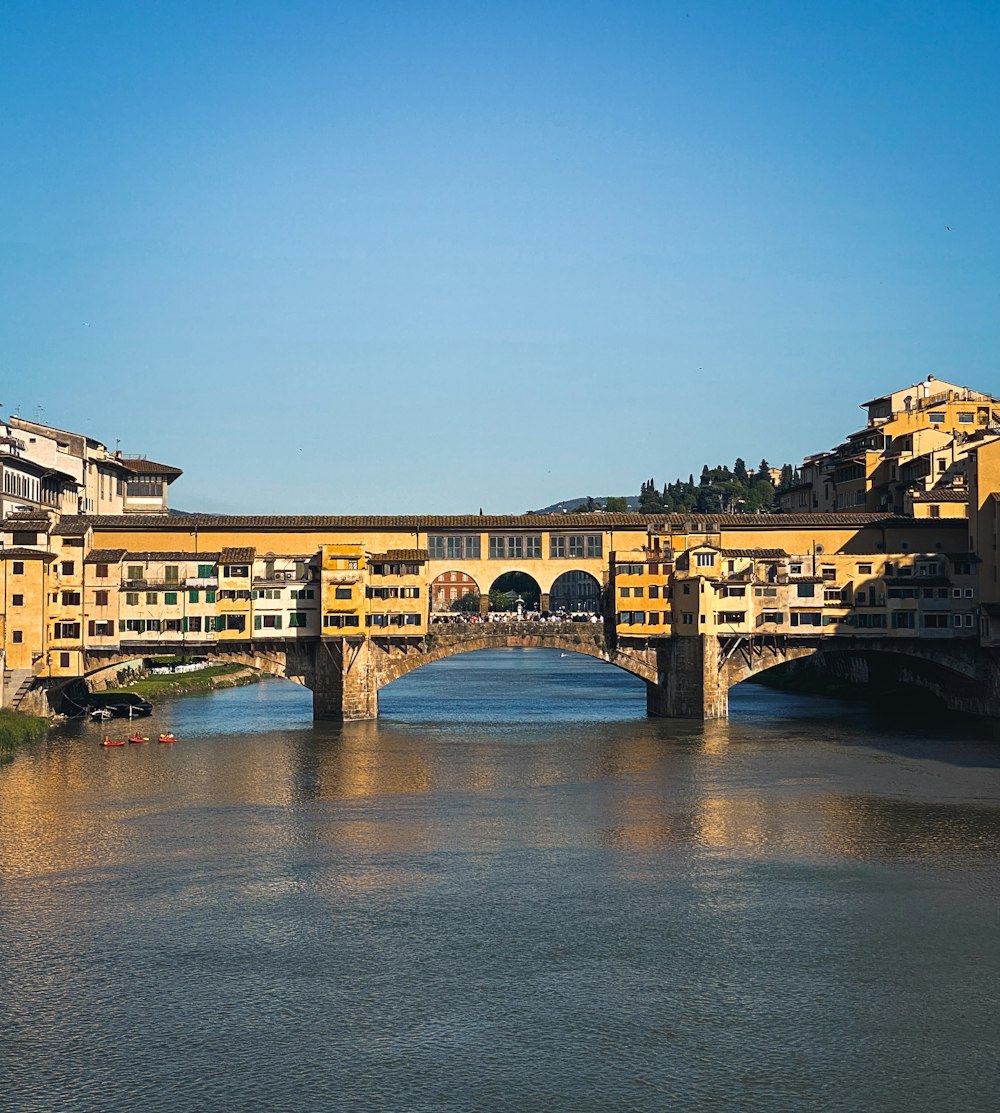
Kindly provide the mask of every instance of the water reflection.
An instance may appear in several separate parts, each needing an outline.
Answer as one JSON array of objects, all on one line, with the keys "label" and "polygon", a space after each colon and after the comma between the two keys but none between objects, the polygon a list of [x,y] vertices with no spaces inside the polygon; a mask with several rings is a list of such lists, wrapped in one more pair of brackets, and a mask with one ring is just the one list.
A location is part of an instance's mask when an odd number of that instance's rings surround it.
[{"label": "water reflection", "polygon": [[[24,1108],[448,1108],[472,1108],[657,1109],[704,1109],[991,1108],[996,1072],[974,1041],[990,1029],[1000,969],[994,945],[1000,879],[1000,769],[982,740],[925,722],[885,735],[864,710],[751,689],[734,694],[731,720],[706,724],[645,720],[642,685],[589,659],[543,659],[536,686],[530,653],[504,652],[463,657],[459,671],[422,669],[386,691],[380,722],[311,725],[307,693],[276,683],[163,705],[147,732],[173,727],[178,745],[99,749],[100,728],[71,724],[0,770],[0,954],[6,981],[0,1017],[16,1054],[7,1061]],[[906,1045],[909,1076],[888,1086],[883,1069]],[[91,1067],[93,1042],[102,1044],[100,1086]],[[101,1040],[105,1032],[141,1032],[143,1039]],[[156,1041],[165,1022],[181,1046]],[[819,1103],[812,1088],[818,1076],[830,1086]]]}]

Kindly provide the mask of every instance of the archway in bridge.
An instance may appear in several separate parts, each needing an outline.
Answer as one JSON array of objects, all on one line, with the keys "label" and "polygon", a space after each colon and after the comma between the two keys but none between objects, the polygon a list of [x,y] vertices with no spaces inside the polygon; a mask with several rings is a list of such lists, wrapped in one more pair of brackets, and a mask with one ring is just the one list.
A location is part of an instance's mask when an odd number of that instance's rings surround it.
[{"label": "archway in bridge", "polygon": [[557,577],[551,586],[549,609],[554,612],[584,613],[588,614],[601,613],[601,585],[595,577],[586,571],[578,570],[569,570]]},{"label": "archway in bridge", "polygon": [[495,611],[536,611],[540,609],[541,590],[537,581],[525,572],[511,571],[500,575],[492,584],[490,590],[490,610]]},{"label": "archway in bridge", "polygon": [[478,598],[480,590],[477,582],[465,572],[450,570],[439,575],[431,584],[431,611],[436,612],[445,612],[463,609],[462,602],[472,596]]}]

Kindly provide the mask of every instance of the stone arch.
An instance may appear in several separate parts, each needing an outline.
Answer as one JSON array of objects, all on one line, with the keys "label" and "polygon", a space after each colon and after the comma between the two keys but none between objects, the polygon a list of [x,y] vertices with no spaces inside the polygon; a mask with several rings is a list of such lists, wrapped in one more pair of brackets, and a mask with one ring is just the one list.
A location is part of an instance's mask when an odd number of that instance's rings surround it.
[{"label": "stone arch", "polygon": [[549,610],[560,611],[590,613],[601,613],[602,587],[596,576],[589,572],[579,569],[570,569],[561,573],[553,581],[549,590]]},{"label": "stone arch", "polygon": [[455,569],[450,569],[436,577],[430,584],[430,612],[446,612],[452,609],[452,604],[469,594],[481,595],[481,591],[477,581],[466,572]]},{"label": "stone arch", "polygon": [[618,668],[648,683],[657,683],[657,670],[655,659],[642,652],[631,652],[608,648],[602,635],[594,632],[592,627],[557,636],[521,631],[504,631],[485,623],[472,626],[467,630],[437,637],[424,650],[391,657],[377,663],[378,689],[427,664],[461,654],[487,649],[506,648],[548,648],[588,656]]},{"label": "stone arch", "polygon": [[[907,639],[854,639],[846,646],[841,639],[815,638],[806,643],[782,643],[780,638],[749,646],[726,646],[724,639],[720,639],[720,672],[726,688],[796,660],[815,657],[833,677],[846,682],[865,684],[871,679],[873,669],[881,679],[922,688],[944,698],[965,693],[974,694],[979,684],[977,662],[974,652],[963,648],[925,642],[917,643]],[[729,656],[723,663],[721,659],[728,651]]]},{"label": "stone arch", "polygon": [[507,594],[512,592],[517,596],[523,599],[523,610],[537,610],[541,608],[542,588],[537,579],[529,573],[517,568],[503,571],[494,579],[489,589],[491,596],[495,590]]}]

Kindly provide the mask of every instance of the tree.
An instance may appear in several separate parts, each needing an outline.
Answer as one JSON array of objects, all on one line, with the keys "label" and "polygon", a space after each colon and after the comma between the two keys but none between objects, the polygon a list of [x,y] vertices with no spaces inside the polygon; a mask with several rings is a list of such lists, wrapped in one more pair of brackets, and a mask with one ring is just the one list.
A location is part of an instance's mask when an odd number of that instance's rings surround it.
[{"label": "tree", "polygon": [[764,478],[770,482],[770,466],[766,458],[762,458],[758,468],[757,475],[758,479]]},{"label": "tree", "polygon": [[616,512],[620,513],[627,512],[628,508],[628,501],[626,497],[622,496],[611,496],[606,499],[605,508],[606,512]]},{"label": "tree", "polygon": [[784,490],[791,487],[795,484],[795,475],[793,467],[789,464],[785,464],[782,468],[779,486],[779,490]]},{"label": "tree", "polygon": [[737,458],[734,465],[733,474],[740,482],[746,484],[748,477],[745,461],[741,458]]}]

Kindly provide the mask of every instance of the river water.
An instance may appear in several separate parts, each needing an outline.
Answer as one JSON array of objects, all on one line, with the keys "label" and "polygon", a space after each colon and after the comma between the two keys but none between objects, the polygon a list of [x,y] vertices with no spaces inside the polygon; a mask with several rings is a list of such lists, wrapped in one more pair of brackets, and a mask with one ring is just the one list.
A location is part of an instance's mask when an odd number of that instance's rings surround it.
[{"label": "river water", "polygon": [[7,1111],[619,1111],[994,1111],[997,1107],[1000,953],[1000,744],[979,729],[743,686],[733,692],[731,720],[708,724],[644,719],[643,685],[595,660],[543,650],[504,650],[469,654],[419,670],[384,691],[378,723],[312,726],[309,693],[278,681],[160,704],[146,733],[173,728],[178,744],[98,748],[104,727],[69,724],[0,769],[0,1109]]}]

